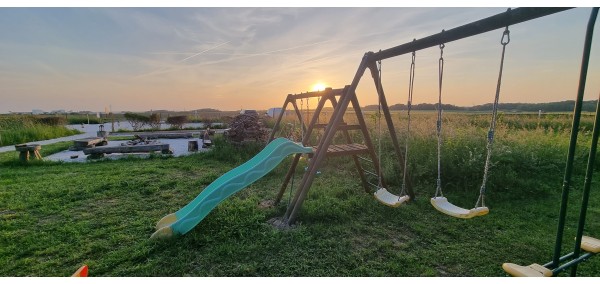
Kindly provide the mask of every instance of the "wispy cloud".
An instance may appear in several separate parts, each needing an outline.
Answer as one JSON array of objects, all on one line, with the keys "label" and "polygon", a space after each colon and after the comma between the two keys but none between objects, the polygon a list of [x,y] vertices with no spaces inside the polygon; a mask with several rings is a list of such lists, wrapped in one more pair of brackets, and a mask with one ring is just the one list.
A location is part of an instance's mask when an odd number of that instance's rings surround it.
[{"label": "wispy cloud", "polygon": [[178,64],[183,63],[197,56],[205,53],[211,50],[213,50],[219,47],[229,43],[231,41],[227,41],[216,45],[199,52],[193,54],[183,59],[178,61],[174,64],[172,64],[169,66],[147,73],[136,76],[133,78],[137,79],[154,75],[163,74],[171,72],[176,71],[180,68],[184,67],[176,64]]}]

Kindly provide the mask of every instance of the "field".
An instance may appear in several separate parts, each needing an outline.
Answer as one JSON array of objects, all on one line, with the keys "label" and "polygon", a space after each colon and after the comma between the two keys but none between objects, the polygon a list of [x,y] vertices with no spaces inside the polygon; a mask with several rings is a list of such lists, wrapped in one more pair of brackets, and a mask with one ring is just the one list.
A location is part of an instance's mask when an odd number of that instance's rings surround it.
[{"label": "field", "polygon": [[[0,276],[68,276],[83,264],[88,264],[91,276],[506,276],[501,267],[505,261],[524,265],[550,262],[553,253],[571,119],[568,114],[547,114],[538,118],[537,114],[502,114],[499,118],[486,203],[491,209],[490,215],[469,220],[455,219],[437,212],[428,202],[434,193],[437,173],[435,112],[418,112],[413,115],[409,145],[409,167],[417,199],[406,206],[395,208],[384,207],[364,191],[349,158],[327,159],[313,185],[299,217],[297,226],[289,230],[277,230],[266,222],[270,219],[284,215],[289,196],[289,189],[280,205],[272,207],[260,206],[261,202],[275,197],[291,161],[287,159],[271,173],[223,202],[187,235],[167,241],[149,241],[155,223],[163,216],[177,210],[193,199],[205,187],[224,173],[250,159],[262,146],[252,144],[237,148],[216,137],[214,151],[177,158],[152,157],[144,160],[134,158],[78,164],[33,161],[28,164],[19,163],[16,152],[0,153]],[[489,114],[446,113],[443,128],[442,179],[445,196],[457,205],[470,208],[475,204],[482,176]],[[578,143],[562,254],[572,251],[594,116],[584,115]],[[402,177],[386,131],[381,131],[382,168],[393,191],[397,192]],[[600,178],[596,170],[585,233],[600,238],[600,195],[596,189]],[[579,276],[600,276],[600,259],[595,257],[579,266]],[[402,144],[406,135],[406,117],[396,112],[394,121]],[[70,145],[66,142],[43,147],[42,156],[65,149]],[[374,139],[380,135],[374,113],[366,113]],[[296,172],[294,185],[298,184],[304,169],[302,164]]]}]

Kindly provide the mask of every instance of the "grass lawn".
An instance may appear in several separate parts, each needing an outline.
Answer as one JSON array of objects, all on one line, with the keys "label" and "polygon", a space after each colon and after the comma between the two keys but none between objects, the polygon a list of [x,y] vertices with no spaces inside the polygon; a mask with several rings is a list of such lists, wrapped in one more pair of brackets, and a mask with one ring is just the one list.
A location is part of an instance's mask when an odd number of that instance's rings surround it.
[{"label": "grass lawn", "polygon": [[[20,163],[15,153],[0,153],[0,276],[69,276],[84,263],[89,266],[91,276],[504,276],[501,263],[510,262],[524,265],[550,262],[553,252],[560,198],[563,165],[542,168],[521,166],[523,154],[515,150],[497,155],[502,164],[493,171],[486,204],[491,208],[490,215],[469,220],[455,219],[437,212],[428,202],[435,189],[435,167],[429,155],[435,155],[416,146],[413,164],[413,182],[418,199],[406,206],[395,208],[385,207],[363,191],[349,158],[328,159],[315,181],[299,216],[299,224],[291,230],[277,230],[266,222],[270,219],[284,215],[288,199],[288,191],[279,207],[263,208],[258,203],[275,197],[291,161],[291,156],[268,175],[223,202],[188,234],[168,241],[150,241],[155,223],[163,216],[177,210],[189,202],[216,178],[250,158],[261,149],[257,146],[235,150],[216,139],[214,151],[177,158],[128,159],[83,163],[34,162],[27,164]],[[480,181],[464,181],[455,177],[465,173],[448,171],[445,180],[446,196],[459,206],[472,207],[477,199],[478,187],[470,186]],[[563,253],[572,250],[585,169],[580,166],[573,179]],[[599,173],[595,174],[585,234],[600,238],[600,194],[596,191]],[[592,258],[579,267],[579,276],[600,276],[600,258]],[[42,155],[66,149],[70,143],[60,143],[43,147]],[[304,170],[302,165],[296,175],[296,186]],[[472,172],[481,175],[482,167],[474,166]]]}]

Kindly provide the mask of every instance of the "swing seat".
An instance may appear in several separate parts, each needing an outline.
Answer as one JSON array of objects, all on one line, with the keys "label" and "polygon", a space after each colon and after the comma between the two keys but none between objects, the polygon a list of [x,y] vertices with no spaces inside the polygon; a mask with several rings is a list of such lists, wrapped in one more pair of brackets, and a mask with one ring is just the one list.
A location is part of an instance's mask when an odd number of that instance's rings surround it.
[{"label": "swing seat", "polygon": [[593,253],[600,253],[600,240],[591,237],[585,236],[582,237],[581,245],[581,249],[588,252]]},{"label": "swing seat", "polygon": [[489,213],[489,209],[486,207],[478,207],[471,209],[465,209],[457,206],[451,203],[444,197],[431,197],[431,203],[435,209],[445,214],[455,217],[465,219],[469,219],[477,216],[481,216],[485,215]]},{"label": "swing seat", "polygon": [[409,200],[410,198],[408,195],[400,196],[395,195],[387,191],[387,189],[383,188],[379,188],[374,194],[375,198],[381,203],[387,206],[394,207],[398,207]]},{"label": "swing seat", "polygon": [[504,271],[512,276],[519,277],[549,277],[553,276],[553,271],[541,265],[535,263],[528,266],[521,266],[516,264],[510,263],[503,263],[502,267]]}]

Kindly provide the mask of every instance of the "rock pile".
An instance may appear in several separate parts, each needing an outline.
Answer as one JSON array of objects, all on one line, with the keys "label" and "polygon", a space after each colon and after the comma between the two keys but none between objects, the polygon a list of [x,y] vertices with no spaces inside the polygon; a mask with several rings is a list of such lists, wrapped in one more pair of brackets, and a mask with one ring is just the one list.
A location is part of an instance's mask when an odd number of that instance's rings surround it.
[{"label": "rock pile", "polygon": [[261,141],[265,142],[268,137],[268,130],[264,128],[258,116],[254,115],[241,114],[233,118],[233,119],[229,124],[229,128],[224,133],[225,138],[230,142],[239,143],[248,140]]}]

